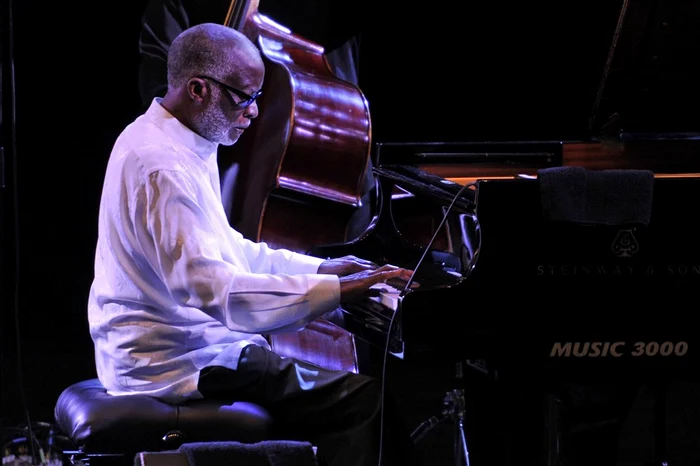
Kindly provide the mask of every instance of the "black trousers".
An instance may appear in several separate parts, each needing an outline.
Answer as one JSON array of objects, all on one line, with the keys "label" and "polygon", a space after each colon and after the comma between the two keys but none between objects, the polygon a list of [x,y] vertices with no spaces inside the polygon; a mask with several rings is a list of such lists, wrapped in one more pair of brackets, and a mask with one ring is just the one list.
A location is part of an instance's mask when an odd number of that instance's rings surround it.
[{"label": "black trousers", "polygon": [[[390,397],[382,395],[381,381],[364,375],[339,371],[330,371],[300,360],[285,358],[256,345],[250,345],[242,352],[237,370],[216,366],[204,368],[201,373],[198,388],[205,398],[254,402],[266,408],[273,418],[273,438],[281,439],[307,441],[318,447],[318,464],[330,466],[379,466],[380,442],[382,442],[382,466],[418,465],[418,456],[396,407]],[[381,427],[382,397],[384,403],[382,430]]]}]

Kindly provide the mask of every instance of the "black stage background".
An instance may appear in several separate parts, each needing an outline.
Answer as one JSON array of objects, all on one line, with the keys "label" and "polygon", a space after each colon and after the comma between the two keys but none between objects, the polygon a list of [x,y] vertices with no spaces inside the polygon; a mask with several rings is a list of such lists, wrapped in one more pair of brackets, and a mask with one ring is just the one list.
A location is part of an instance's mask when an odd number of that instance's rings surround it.
[{"label": "black stage background", "polygon": [[[86,301],[92,273],[97,211],[103,172],[111,145],[121,128],[137,115],[140,106],[137,87],[138,37],[144,0],[99,5],[93,2],[14,2],[13,25],[16,92],[9,94],[9,60],[7,0],[3,2],[3,132],[7,187],[2,190],[2,293],[0,426],[14,425],[24,421],[16,368],[15,315],[19,316],[22,374],[31,419],[51,422],[54,402],[62,389],[75,381],[94,376],[92,345],[86,327]],[[569,140],[588,138],[587,122],[602,73],[621,0],[538,1],[525,2],[458,2],[461,7],[446,6],[430,11],[385,5],[386,11],[367,11],[368,23],[362,37],[361,86],[372,106],[374,141]],[[13,201],[18,200],[20,272],[18,308],[14,306],[14,236]],[[16,101],[16,140],[11,140],[9,102]],[[16,164],[18,199],[14,199],[11,168]],[[9,150],[15,142],[16,156]]]}]

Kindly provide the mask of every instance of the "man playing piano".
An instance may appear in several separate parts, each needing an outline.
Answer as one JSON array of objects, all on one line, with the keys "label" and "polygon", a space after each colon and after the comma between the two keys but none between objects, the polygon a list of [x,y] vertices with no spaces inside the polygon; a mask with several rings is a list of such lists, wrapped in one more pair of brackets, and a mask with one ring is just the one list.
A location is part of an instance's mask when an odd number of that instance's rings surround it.
[{"label": "man playing piano", "polygon": [[319,462],[328,465],[376,465],[383,450],[384,465],[415,465],[411,439],[388,402],[383,406],[382,383],[365,375],[325,370],[312,364],[274,354],[262,333],[297,331],[316,318],[337,308],[340,302],[363,298],[377,282],[408,280],[411,271],[387,265],[381,267],[352,256],[326,260],[252,243],[230,227],[221,202],[216,156],[218,145],[233,145],[258,114],[256,100],[263,82],[264,66],[257,48],[242,34],[221,25],[206,23],[187,29],[174,40],[168,55],[168,92],[163,98],[154,98],[146,112],[129,125],[117,139],[107,167],[99,213],[99,234],[95,258],[95,274],[89,298],[88,313],[99,379],[111,395],[147,394],[171,403],[207,397],[253,401],[265,407],[275,419],[275,438],[306,440],[317,446]]}]

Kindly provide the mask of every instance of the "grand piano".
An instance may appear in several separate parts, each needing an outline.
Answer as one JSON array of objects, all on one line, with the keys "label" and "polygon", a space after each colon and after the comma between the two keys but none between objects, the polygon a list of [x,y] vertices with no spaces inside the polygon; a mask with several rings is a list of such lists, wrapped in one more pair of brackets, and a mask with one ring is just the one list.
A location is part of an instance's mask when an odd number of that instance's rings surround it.
[{"label": "grand piano", "polygon": [[[697,240],[694,201],[700,187],[700,92],[699,85],[700,9],[692,2],[623,1],[589,120],[590,139],[579,141],[555,141],[378,143],[375,152],[375,173],[379,183],[376,216],[364,235],[351,242],[314,247],[310,252],[321,257],[350,254],[414,269],[418,289],[382,289],[380,296],[344,305],[344,327],[373,345],[407,361],[427,355],[464,361],[491,377],[501,380],[592,382],[639,382],[657,384],[671,380],[696,381],[700,372],[700,339],[694,325],[693,307],[700,287],[700,244]],[[659,430],[654,464],[665,462],[664,434]],[[566,204],[568,195],[571,219],[551,211],[552,203]],[[560,184],[554,192],[551,180],[562,174],[579,185]],[[555,454],[549,454],[548,464],[559,464]]]},{"label": "grand piano", "polygon": [[430,248],[421,262],[424,249],[404,237],[392,219],[390,205],[395,202],[389,194],[381,203],[381,211],[366,234],[350,244],[317,247],[315,254],[331,256],[348,253],[414,269],[418,288],[382,290],[380,297],[345,305],[347,330],[379,346],[390,336],[389,351],[397,357],[408,358],[434,350],[460,358],[483,359],[503,377],[538,372],[537,377],[599,377],[660,376],[649,368],[676,373],[687,369],[687,376],[697,376],[700,351],[690,309],[700,285],[700,244],[695,240],[694,217],[687,214],[687,205],[677,201],[700,188],[700,177],[655,178],[649,184],[649,223],[591,224],[550,219],[543,210],[543,193],[540,179],[508,179],[480,180],[468,188],[409,165],[382,165],[376,169],[385,193],[397,186],[445,208],[456,198],[448,217],[456,232],[453,251]]},{"label": "grand piano", "polygon": [[[346,327],[356,335],[382,347],[387,339],[391,353],[404,358],[436,348],[466,358],[485,359],[501,376],[538,371],[544,376],[566,377],[659,376],[648,368],[695,377],[700,350],[693,329],[691,307],[700,284],[700,253],[691,206],[700,185],[700,98],[698,68],[700,37],[693,18],[700,19],[697,6],[647,1],[623,2],[602,77],[589,118],[590,141],[377,143],[375,161],[379,190],[376,217],[363,236],[353,242],[315,247],[310,253],[323,257],[350,254],[416,269],[417,290],[386,290],[380,298],[346,305]],[[564,185],[548,184],[552,174],[568,174],[580,184],[574,202],[600,210],[598,218],[555,219],[545,207],[545,195],[560,201],[573,193]],[[451,203],[444,225],[438,225]],[[605,196],[593,190],[610,189]]]}]

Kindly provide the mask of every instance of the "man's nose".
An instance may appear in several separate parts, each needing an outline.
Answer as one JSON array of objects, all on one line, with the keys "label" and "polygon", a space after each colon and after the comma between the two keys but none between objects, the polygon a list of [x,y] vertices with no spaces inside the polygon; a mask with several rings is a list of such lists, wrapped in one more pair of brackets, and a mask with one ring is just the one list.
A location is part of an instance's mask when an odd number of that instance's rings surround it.
[{"label": "man's nose", "polygon": [[259,112],[257,101],[254,101],[252,104],[247,107],[246,108],[246,112],[245,110],[244,116],[251,119],[255,118],[258,116]]}]

